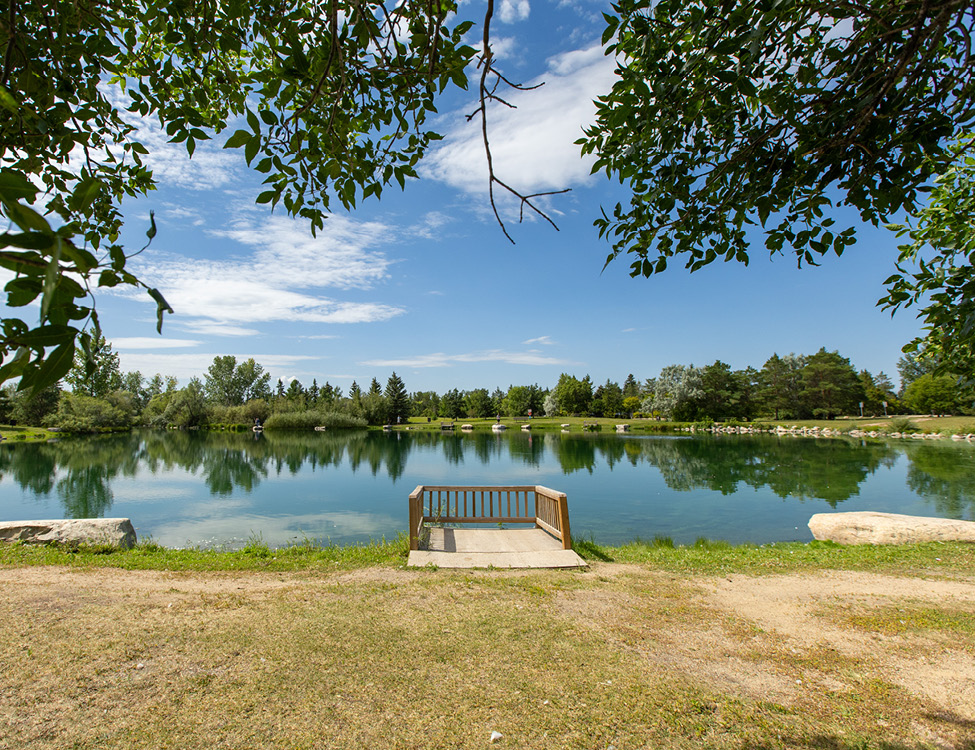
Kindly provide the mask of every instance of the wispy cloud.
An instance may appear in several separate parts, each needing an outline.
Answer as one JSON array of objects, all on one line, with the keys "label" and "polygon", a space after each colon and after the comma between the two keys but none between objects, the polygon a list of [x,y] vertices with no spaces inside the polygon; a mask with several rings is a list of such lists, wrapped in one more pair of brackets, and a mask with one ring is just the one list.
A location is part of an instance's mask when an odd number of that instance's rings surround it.
[{"label": "wispy cloud", "polygon": [[237,181],[245,169],[244,162],[239,151],[222,149],[223,139],[199,142],[192,158],[188,156],[184,143],[170,143],[170,138],[155,119],[127,111],[128,98],[118,87],[106,86],[104,91],[128,123],[135,127],[134,139],[142,143],[150,151],[145,160],[159,183],[172,187],[201,191],[227,187]]},{"label": "wispy cloud", "polygon": [[451,217],[439,211],[431,211],[424,215],[419,223],[415,224],[407,230],[408,234],[421,239],[436,239],[440,237],[443,232],[439,231],[453,221]]},{"label": "wispy cloud", "polygon": [[197,340],[185,339],[169,339],[161,337],[157,338],[147,337],[118,337],[110,340],[113,349],[117,351],[123,350],[142,349],[160,349],[185,348],[198,346],[201,342]]},{"label": "wispy cloud", "polygon": [[436,368],[464,364],[494,362],[514,365],[545,366],[556,365],[576,365],[581,363],[542,355],[536,351],[514,352],[494,349],[477,352],[456,354],[435,353],[397,359],[371,360],[358,363],[365,366],[388,367]]},{"label": "wispy cloud", "polygon": [[[148,376],[157,373],[174,376],[185,382],[194,377],[202,377],[217,356],[223,356],[228,352],[198,352],[182,354],[161,354],[145,352],[129,352],[123,350],[119,352],[120,366],[123,371],[138,371]],[[282,376],[277,373],[289,372],[299,368],[301,362],[319,359],[315,356],[263,354],[234,354],[240,362],[252,357],[264,367],[266,371],[271,372],[274,379]]]},{"label": "wispy cloud", "polygon": [[141,256],[134,265],[137,274],[160,289],[179,317],[179,327],[201,334],[243,336],[257,334],[256,324],[272,321],[323,323],[360,323],[382,321],[404,313],[402,308],[378,302],[349,301],[319,294],[325,288],[368,290],[387,278],[391,260],[383,253],[373,249],[393,232],[387,225],[373,222],[359,222],[343,217],[331,217],[317,237],[312,237],[304,225],[287,218],[272,216],[255,221],[245,215],[231,228],[211,233],[231,240],[253,252],[226,259],[195,259],[160,250]]},{"label": "wispy cloud", "polygon": [[522,342],[523,345],[543,344],[544,345],[554,345],[556,342],[552,340],[549,336],[543,336],[535,338],[529,339]]},{"label": "wispy cloud", "polygon": [[[614,60],[604,55],[600,44],[566,53],[550,59],[548,73],[528,83],[545,85],[529,91],[510,91],[504,97],[517,108],[492,107],[489,113],[490,138],[496,172],[505,182],[525,192],[559,189],[580,184],[590,178],[591,158],[583,159],[575,142],[594,118],[593,99],[609,90],[614,79]],[[428,157],[423,166],[423,174],[472,193],[483,193],[487,186],[481,131],[457,112],[457,125],[447,133],[443,146]]]}]

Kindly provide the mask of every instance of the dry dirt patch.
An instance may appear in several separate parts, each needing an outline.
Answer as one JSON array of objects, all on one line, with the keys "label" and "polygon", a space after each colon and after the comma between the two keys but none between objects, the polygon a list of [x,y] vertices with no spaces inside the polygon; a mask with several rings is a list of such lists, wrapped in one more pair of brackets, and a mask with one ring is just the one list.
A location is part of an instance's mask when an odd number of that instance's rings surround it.
[{"label": "dry dirt patch", "polygon": [[728,613],[750,622],[779,641],[780,646],[794,651],[833,650],[909,691],[970,719],[975,718],[975,658],[959,644],[945,645],[944,641],[925,634],[889,635],[852,629],[838,617],[823,616],[823,610],[840,613],[845,609],[869,610],[898,605],[911,606],[923,602],[935,607],[975,611],[975,583],[885,576],[862,573],[832,571],[814,575],[797,575],[756,578],[737,576],[702,582],[705,599]]},{"label": "dry dirt patch", "polygon": [[329,575],[135,572],[38,567],[0,571],[0,748],[121,747],[467,747],[484,744],[493,728],[505,733],[505,747],[759,747],[860,748],[843,738],[860,733],[901,748],[971,748],[975,735],[975,644],[971,635],[908,632],[894,636],[851,625],[843,613],[924,604],[975,612],[975,581],[938,581],[844,572],[753,577],[735,575],[690,579],[633,565],[596,564],[586,572],[479,571],[460,573],[372,568]]}]

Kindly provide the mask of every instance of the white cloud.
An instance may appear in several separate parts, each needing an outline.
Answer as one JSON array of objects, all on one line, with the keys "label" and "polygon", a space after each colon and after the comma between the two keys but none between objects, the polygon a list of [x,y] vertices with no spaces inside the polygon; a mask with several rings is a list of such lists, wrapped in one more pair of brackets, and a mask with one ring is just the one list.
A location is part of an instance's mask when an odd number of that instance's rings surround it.
[{"label": "white cloud", "polygon": [[173,327],[202,335],[213,335],[229,337],[247,337],[260,335],[260,330],[253,328],[248,328],[224,322],[201,320],[186,320],[185,316],[181,315],[171,319],[167,318],[164,330]]},{"label": "white cloud", "polygon": [[[184,382],[194,377],[202,378],[216,356],[223,356],[228,352],[179,354],[133,353],[119,351],[120,366],[123,371],[132,371],[137,370],[147,376],[157,373],[174,376]],[[293,371],[300,362],[318,359],[313,356],[297,355],[250,354],[234,354],[240,362],[252,357],[269,372]]]},{"label": "white cloud", "polygon": [[124,120],[136,128],[133,138],[141,143],[150,151],[144,159],[158,182],[167,186],[193,190],[208,190],[229,186],[239,179],[245,163],[239,150],[224,150],[222,146],[224,138],[220,136],[216,141],[198,141],[194,156],[190,158],[183,143],[169,143],[169,137],[159,124],[158,120],[126,111],[129,99],[117,86],[104,87],[105,93],[120,112]]},{"label": "white cloud", "polygon": [[[565,53],[549,60],[549,72],[528,84],[545,83],[540,88],[527,91],[508,91],[503,95],[516,109],[490,105],[488,116],[489,135],[497,176],[523,193],[559,189],[583,183],[590,178],[591,157],[583,159],[575,142],[594,118],[593,99],[609,90],[614,80],[615,60],[604,55],[601,45],[595,44],[589,47]],[[469,192],[481,194],[487,190],[487,176],[484,151],[479,123],[467,122],[463,112],[457,112],[457,125],[447,133],[443,146],[429,156],[423,165],[423,176],[432,177]]]},{"label": "white cloud", "polygon": [[435,353],[398,359],[363,361],[360,365],[379,367],[402,367],[427,368],[448,367],[457,364],[496,362],[513,365],[547,366],[552,365],[575,365],[580,363],[541,355],[538,351],[512,352],[494,349],[478,352],[458,354]]},{"label": "white cloud", "polygon": [[147,337],[118,337],[110,340],[110,343],[115,351],[130,349],[158,349],[181,348],[198,346],[201,342],[196,340],[186,339],[168,339],[161,337],[157,338]]},{"label": "white cloud", "polygon": [[163,251],[148,253],[132,264],[139,277],[159,288],[178,316],[178,327],[192,332],[231,336],[250,336],[260,332],[251,326],[268,321],[323,323],[360,323],[386,320],[404,313],[401,308],[377,302],[345,301],[316,293],[326,287],[366,290],[388,277],[387,269],[392,262],[383,253],[370,249],[392,235],[392,230],[384,224],[361,222],[342,217],[331,217],[316,238],[292,219],[271,216],[256,224],[244,217],[231,229],[212,233],[254,249],[253,254],[218,260],[194,259]]},{"label": "white cloud", "polygon": [[500,11],[500,16],[503,23],[512,23],[525,20],[529,17],[530,11],[530,4],[528,0],[502,0]]},{"label": "white cloud", "polygon": [[421,221],[409,228],[406,233],[422,239],[438,239],[442,234],[441,229],[449,224],[453,221],[452,217],[439,211],[430,211],[422,217]]},{"label": "white cloud", "polygon": [[548,336],[540,336],[542,337],[533,338],[522,342],[523,345],[541,344],[546,345],[553,345],[556,343]]}]

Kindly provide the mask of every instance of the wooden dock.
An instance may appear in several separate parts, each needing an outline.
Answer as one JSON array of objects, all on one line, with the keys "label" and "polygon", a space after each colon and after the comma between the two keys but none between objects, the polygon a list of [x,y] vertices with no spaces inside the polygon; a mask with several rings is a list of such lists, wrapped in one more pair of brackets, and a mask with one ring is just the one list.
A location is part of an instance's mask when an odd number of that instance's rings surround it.
[{"label": "wooden dock", "polygon": [[[419,485],[410,496],[410,550],[408,566],[433,565],[446,568],[496,567],[501,568],[538,568],[583,567],[587,564],[572,550],[566,494],[541,486],[433,486]],[[505,524],[515,524],[520,528],[500,528]]]}]

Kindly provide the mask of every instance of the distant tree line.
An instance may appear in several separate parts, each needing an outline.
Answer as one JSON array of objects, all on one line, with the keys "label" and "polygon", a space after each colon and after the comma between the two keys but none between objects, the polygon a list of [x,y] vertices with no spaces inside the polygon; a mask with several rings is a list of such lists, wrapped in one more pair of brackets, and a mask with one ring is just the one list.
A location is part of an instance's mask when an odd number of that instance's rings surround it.
[{"label": "distant tree line", "polygon": [[296,379],[271,385],[270,374],[252,358],[240,362],[233,356],[217,356],[204,374],[180,388],[176,377],[120,371],[118,356],[102,337],[95,337],[89,356],[79,353],[65,381],[31,396],[8,384],[0,394],[0,423],[54,427],[79,432],[129,428],[134,426],[189,427],[246,426],[259,422],[269,428],[351,427],[405,422],[410,417],[442,419],[543,416],[644,417],[681,422],[773,419],[834,418],[841,415],[879,416],[904,413],[975,414],[975,391],[971,379],[936,373],[939,361],[922,353],[906,355],[897,363],[902,386],[898,391],[888,375],[855,369],[848,358],[824,348],[811,355],[773,355],[759,368],[734,369],[720,361],[701,367],[676,363],[663,368],[657,376],[640,381],[629,373],[622,385],[611,380],[595,387],[591,379],[563,373],[551,389],[535,384],[489,389],[408,392],[404,382],[394,371],[383,385],[374,377],[366,389],[354,381],[346,394],[341,387],[313,379],[308,387]]}]

